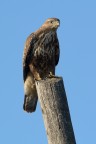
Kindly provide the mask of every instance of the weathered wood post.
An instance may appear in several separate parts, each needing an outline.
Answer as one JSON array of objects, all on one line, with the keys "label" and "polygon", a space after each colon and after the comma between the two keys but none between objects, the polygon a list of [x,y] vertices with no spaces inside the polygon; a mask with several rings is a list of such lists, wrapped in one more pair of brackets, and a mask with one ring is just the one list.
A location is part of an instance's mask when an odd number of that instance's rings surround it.
[{"label": "weathered wood post", "polygon": [[36,81],[36,85],[38,96],[38,98],[40,102],[41,107],[44,120],[44,122],[46,130],[48,140],[48,144],[76,144],[75,138],[71,121],[70,114],[68,106],[67,99],[66,95],[62,78],[47,78],[49,79],[38,81]]}]

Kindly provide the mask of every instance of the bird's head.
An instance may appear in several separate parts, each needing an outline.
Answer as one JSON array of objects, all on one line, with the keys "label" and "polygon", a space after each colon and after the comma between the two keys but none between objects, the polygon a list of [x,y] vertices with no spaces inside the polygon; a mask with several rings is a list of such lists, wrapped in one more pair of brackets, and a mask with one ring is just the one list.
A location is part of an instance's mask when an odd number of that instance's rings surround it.
[{"label": "bird's head", "polygon": [[48,18],[43,25],[43,27],[44,27],[48,30],[57,30],[57,29],[60,25],[60,20],[56,18]]}]

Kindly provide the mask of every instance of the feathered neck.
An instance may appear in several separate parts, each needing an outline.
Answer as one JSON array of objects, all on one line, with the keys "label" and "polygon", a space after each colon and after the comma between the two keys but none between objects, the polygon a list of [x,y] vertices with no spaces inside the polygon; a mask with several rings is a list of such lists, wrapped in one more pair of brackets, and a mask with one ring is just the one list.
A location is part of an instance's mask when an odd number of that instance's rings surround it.
[{"label": "feathered neck", "polygon": [[56,32],[56,28],[55,30],[53,29],[47,28],[49,27],[41,26],[35,33],[37,37],[41,35],[43,32],[45,34],[51,32]]}]

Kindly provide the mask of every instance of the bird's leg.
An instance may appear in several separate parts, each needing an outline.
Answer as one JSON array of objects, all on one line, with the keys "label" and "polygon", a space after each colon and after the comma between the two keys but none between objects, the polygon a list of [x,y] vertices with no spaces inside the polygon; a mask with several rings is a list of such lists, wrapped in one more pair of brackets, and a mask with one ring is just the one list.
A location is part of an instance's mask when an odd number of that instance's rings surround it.
[{"label": "bird's leg", "polygon": [[34,80],[41,80],[41,78],[39,72],[38,73],[36,69],[33,65],[29,65],[29,66],[34,78]]},{"label": "bird's leg", "polygon": [[37,74],[34,78],[35,81],[37,81],[41,80],[41,77],[38,75]]},{"label": "bird's leg", "polygon": [[48,78],[59,78],[59,77],[54,75],[54,74],[51,73],[53,72],[49,72]]}]

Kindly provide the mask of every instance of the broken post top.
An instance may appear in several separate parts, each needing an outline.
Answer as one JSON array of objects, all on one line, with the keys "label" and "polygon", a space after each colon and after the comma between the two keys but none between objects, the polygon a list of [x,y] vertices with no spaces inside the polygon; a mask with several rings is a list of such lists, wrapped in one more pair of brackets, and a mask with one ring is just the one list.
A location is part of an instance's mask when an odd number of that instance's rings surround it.
[{"label": "broken post top", "polygon": [[54,77],[52,78],[47,78],[43,80],[39,80],[39,82],[37,79],[36,83],[38,84],[38,82],[41,83],[45,84],[48,83],[55,84],[53,83],[58,83],[59,81],[63,81],[62,78],[63,77]]}]

